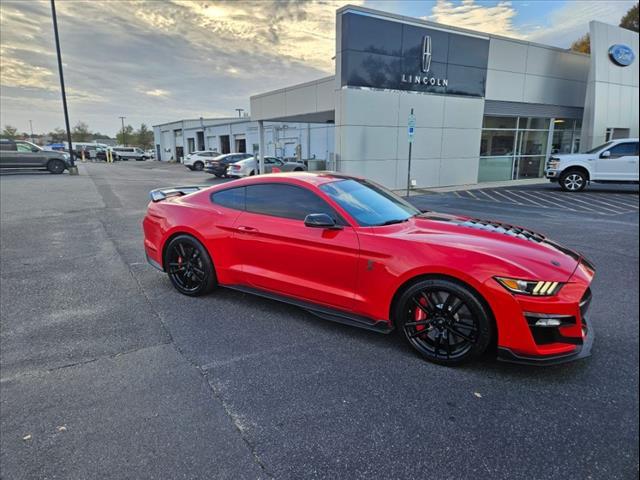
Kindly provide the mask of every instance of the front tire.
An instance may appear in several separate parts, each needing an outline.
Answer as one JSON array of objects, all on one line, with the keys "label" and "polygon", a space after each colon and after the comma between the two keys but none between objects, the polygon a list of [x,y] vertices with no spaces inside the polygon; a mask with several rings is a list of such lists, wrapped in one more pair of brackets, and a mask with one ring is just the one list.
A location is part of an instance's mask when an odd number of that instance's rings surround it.
[{"label": "front tire", "polygon": [[202,171],[204,168],[204,163],[200,161],[198,161],[194,163],[192,170],[198,171]]},{"label": "front tire", "polygon": [[217,280],[213,263],[206,249],[200,242],[190,235],[183,234],[175,237],[170,241],[165,250],[164,261],[165,269],[173,286],[181,293],[188,296],[199,296],[211,292],[217,284]]},{"label": "front tire", "polygon": [[55,174],[62,174],[66,168],[66,166],[64,162],[60,160],[55,159],[50,161],[49,161],[47,165],[47,169],[50,173]]},{"label": "front tire", "polygon": [[396,304],[394,315],[395,324],[400,335],[426,360],[443,365],[454,366],[476,358],[485,352],[494,335],[493,322],[487,309],[474,291],[463,285],[450,280],[436,278],[423,280],[410,285],[402,294]]},{"label": "front tire", "polygon": [[560,186],[563,191],[572,192],[578,192],[584,190],[587,184],[588,180],[587,175],[583,171],[579,170],[570,170],[562,174],[559,182]]}]

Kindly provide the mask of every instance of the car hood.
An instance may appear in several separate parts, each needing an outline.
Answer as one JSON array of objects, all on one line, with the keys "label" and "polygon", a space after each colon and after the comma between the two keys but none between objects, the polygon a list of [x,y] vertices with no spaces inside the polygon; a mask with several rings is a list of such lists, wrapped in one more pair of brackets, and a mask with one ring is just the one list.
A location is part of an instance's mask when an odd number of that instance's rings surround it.
[{"label": "car hood", "polygon": [[[412,218],[406,222],[385,227],[376,227],[382,229],[379,233],[400,237],[406,240],[424,242],[436,247],[452,248],[495,258],[510,266],[509,271],[516,272],[527,279],[542,279],[546,281],[555,281],[566,282],[574,272],[580,261],[581,255],[531,230],[499,222],[482,220],[475,218],[428,212]],[[496,274],[505,274],[508,272],[496,272]]]},{"label": "car hood", "polygon": [[551,157],[559,159],[561,161],[579,161],[583,160],[585,161],[589,159],[590,158],[594,158],[594,154],[555,154],[551,155]]}]

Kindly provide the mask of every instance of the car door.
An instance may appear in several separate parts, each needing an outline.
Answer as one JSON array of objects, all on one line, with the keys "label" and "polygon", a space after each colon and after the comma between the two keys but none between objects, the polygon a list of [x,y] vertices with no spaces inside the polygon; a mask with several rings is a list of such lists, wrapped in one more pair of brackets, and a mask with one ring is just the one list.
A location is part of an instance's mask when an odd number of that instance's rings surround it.
[{"label": "car door", "polygon": [[[350,309],[354,302],[359,245],[357,234],[327,203],[309,189],[299,186],[277,182],[250,185],[246,187],[246,210],[236,222],[236,238],[242,253],[242,274],[247,283],[256,288],[341,309]],[[328,213],[341,224],[341,228],[332,229],[308,227],[304,225],[304,217],[312,213]]]},{"label": "car door", "polygon": [[619,143],[601,152],[596,162],[596,179],[608,181],[633,181],[638,179],[638,142],[628,141]]},{"label": "car door", "polygon": [[0,168],[12,168],[19,167],[17,150],[15,142],[10,140],[2,140],[0,143]]},{"label": "car door", "polygon": [[35,167],[42,166],[42,160],[39,154],[39,150],[31,144],[27,142],[20,141],[16,141],[16,157],[17,163],[19,167]]}]

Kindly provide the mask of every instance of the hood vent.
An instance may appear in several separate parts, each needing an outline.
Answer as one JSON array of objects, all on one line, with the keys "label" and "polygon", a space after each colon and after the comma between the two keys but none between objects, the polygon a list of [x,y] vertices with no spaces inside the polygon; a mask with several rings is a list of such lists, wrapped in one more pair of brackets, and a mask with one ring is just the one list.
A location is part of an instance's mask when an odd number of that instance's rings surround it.
[{"label": "hood vent", "polygon": [[507,224],[495,222],[490,222],[477,219],[471,219],[460,223],[460,225],[481,230],[508,235],[514,237],[536,242],[537,243],[541,243],[545,241],[545,237],[542,235],[532,231]]}]

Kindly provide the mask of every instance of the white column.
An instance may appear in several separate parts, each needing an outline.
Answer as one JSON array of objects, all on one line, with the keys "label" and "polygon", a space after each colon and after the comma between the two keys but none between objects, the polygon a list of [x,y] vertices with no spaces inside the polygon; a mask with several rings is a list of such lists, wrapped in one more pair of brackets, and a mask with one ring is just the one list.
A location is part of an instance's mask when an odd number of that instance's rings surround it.
[{"label": "white column", "polygon": [[265,150],[264,131],[264,123],[263,119],[258,121],[259,133],[259,169],[260,173],[265,172],[264,155]]}]

